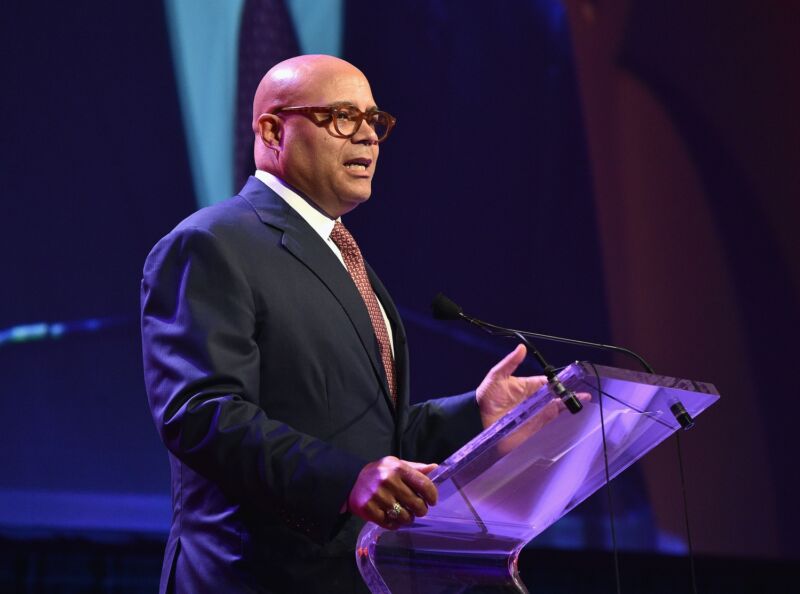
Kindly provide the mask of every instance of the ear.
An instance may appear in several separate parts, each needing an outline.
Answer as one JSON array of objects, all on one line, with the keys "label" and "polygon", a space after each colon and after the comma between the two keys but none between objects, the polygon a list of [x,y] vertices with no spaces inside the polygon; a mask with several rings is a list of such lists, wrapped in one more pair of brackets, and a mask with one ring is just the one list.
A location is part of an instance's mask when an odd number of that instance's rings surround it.
[{"label": "ear", "polygon": [[281,143],[283,131],[283,122],[279,117],[273,114],[265,113],[259,116],[256,122],[256,131],[264,146],[272,150],[279,151],[281,147]]}]

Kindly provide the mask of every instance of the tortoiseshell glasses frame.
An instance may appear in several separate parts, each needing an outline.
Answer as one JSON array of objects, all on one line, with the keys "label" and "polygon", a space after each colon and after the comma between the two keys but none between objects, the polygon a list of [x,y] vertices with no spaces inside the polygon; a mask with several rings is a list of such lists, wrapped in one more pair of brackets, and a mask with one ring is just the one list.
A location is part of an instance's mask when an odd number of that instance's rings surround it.
[{"label": "tortoiseshell glasses frame", "polygon": [[295,113],[305,116],[317,126],[324,127],[332,136],[343,139],[352,138],[358,131],[363,121],[367,121],[368,125],[372,127],[378,137],[377,142],[382,142],[386,139],[396,123],[396,118],[385,112],[377,110],[370,110],[363,112],[351,104],[335,104],[330,106],[292,106],[280,108],[274,111],[276,115],[282,113]]}]

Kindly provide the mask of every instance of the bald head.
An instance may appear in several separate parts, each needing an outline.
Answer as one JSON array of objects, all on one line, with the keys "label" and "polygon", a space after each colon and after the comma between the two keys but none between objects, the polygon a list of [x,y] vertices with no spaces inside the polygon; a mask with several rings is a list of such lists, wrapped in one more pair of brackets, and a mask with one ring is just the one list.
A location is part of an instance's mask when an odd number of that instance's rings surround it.
[{"label": "bald head", "polygon": [[368,81],[361,71],[346,61],[328,55],[306,55],[288,59],[271,68],[262,79],[256,91],[253,105],[254,155],[256,166],[275,175],[304,195],[331,217],[339,217],[370,197],[371,181],[378,155],[377,135],[371,125],[361,125],[353,137],[341,138],[331,133],[331,116],[324,112],[279,111],[289,107],[311,107],[324,108],[341,105],[353,106],[362,112],[376,109]]},{"label": "bald head", "polygon": [[327,55],[302,55],[285,60],[272,67],[263,77],[255,93],[253,105],[253,126],[256,131],[258,117],[264,113],[269,113],[280,107],[297,104],[297,101],[310,101],[319,90],[320,83],[349,75],[360,76],[366,83],[366,78],[363,73],[350,63],[336,57]]}]

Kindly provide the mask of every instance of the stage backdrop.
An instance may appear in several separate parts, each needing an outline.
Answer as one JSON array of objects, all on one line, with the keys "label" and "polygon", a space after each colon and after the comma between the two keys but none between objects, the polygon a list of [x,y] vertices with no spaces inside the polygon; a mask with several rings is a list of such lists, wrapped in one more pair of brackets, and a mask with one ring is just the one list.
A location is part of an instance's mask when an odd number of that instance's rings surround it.
[{"label": "stage backdrop", "polygon": [[[780,375],[791,368],[798,317],[797,241],[790,222],[797,183],[796,85],[790,87],[789,14],[773,8],[766,21],[733,4],[722,14],[659,5],[633,10],[624,2],[509,1],[500,10],[478,1],[409,1],[381,4],[352,0],[327,4],[331,35],[324,43],[365,70],[380,106],[398,117],[397,129],[383,146],[372,199],[346,220],[405,315],[412,353],[412,393],[416,400],[469,390],[511,345],[431,321],[427,304],[442,290],[477,316],[532,330],[623,344],[642,351],[662,373],[716,382],[724,398],[686,439],[689,492],[700,552],[797,556],[792,455],[783,445],[798,402]],[[307,3],[255,0],[231,3],[214,28],[219,2],[195,2],[190,22],[185,1],[112,3],[88,0],[46,7],[12,1],[0,26],[5,92],[0,96],[3,290],[0,294],[0,417],[0,532],[24,537],[38,533],[164,536],[169,516],[167,461],[145,404],[139,344],[138,293],[142,262],[152,244],[198,205],[226,197],[247,170],[246,106],[260,71],[294,51],[317,51],[320,16]],[[614,484],[621,545],[627,549],[681,551],[684,544],[673,446],[660,448],[649,466],[635,467]],[[535,543],[540,546],[603,548],[609,544],[602,497],[591,500]],[[540,345],[560,365],[577,358],[609,359],[594,353]],[[218,61],[199,69],[195,59],[201,50]]]}]

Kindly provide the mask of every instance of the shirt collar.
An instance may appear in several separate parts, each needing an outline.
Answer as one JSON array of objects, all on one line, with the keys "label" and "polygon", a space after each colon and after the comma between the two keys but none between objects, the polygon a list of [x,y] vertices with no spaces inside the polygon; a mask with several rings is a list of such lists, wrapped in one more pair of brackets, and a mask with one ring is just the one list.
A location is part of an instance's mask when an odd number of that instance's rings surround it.
[{"label": "shirt collar", "polygon": [[255,173],[255,177],[265,184],[277,194],[311,226],[314,230],[324,241],[328,241],[336,221],[330,218],[318,210],[313,206],[303,197],[291,188],[279,178],[268,172],[258,169]]}]

